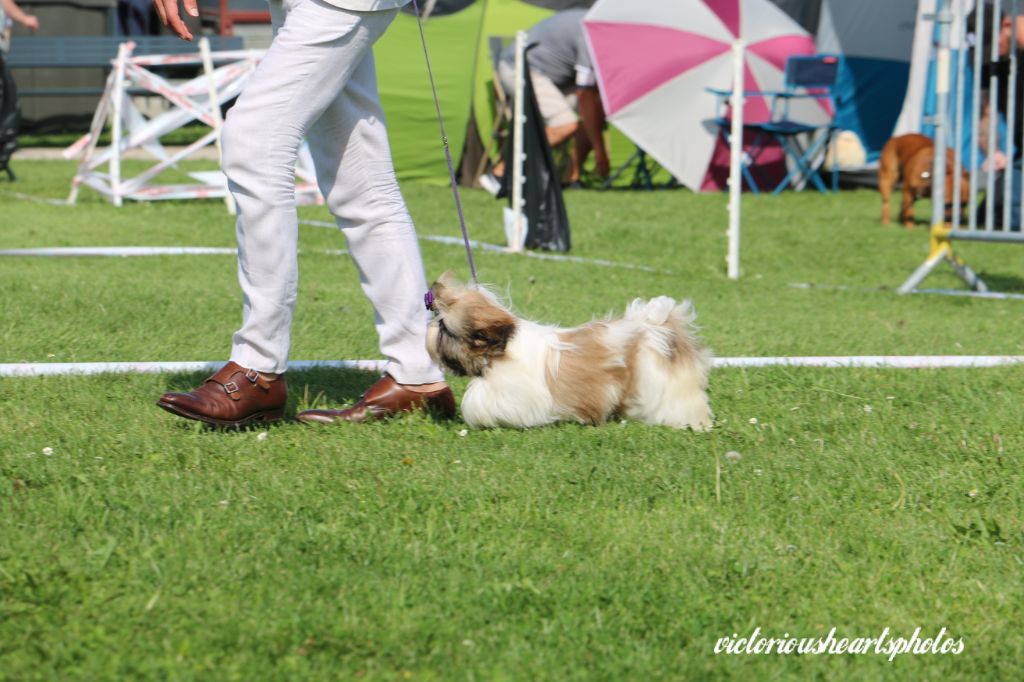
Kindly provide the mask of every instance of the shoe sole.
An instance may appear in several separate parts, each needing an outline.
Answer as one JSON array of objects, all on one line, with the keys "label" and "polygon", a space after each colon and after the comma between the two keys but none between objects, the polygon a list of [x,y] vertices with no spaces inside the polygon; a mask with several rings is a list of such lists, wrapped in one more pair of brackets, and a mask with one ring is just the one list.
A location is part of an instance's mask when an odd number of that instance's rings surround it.
[{"label": "shoe sole", "polygon": [[157,406],[171,413],[181,417],[205,423],[212,426],[236,428],[241,428],[257,422],[269,423],[281,420],[284,415],[285,408],[255,413],[241,420],[232,421],[228,420],[222,420],[191,412],[176,405],[158,401]]}]

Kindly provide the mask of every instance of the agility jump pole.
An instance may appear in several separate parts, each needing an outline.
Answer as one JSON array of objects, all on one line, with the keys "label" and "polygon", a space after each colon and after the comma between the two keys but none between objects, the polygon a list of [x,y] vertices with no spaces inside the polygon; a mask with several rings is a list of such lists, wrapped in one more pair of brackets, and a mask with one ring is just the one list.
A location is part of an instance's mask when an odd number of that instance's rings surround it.
[{"label": "agility jump pole", "polygon": [[527,34],[523,31],[518,31],[515,38],[515,84],[513,106],[513,123],[512,127],[513,145],[511,199],[511,216],[506,215],[506,223],[511,219],[511,231],[507,225],[505,230],[510,233],[509,249],[517,252],[523,250],[525,239],[525,217],[523,213],[523,206],[525,202],[523,198],[524,170],[525,155],[523,150],[525,117],[524,107],[525,75],[525,54]]}]

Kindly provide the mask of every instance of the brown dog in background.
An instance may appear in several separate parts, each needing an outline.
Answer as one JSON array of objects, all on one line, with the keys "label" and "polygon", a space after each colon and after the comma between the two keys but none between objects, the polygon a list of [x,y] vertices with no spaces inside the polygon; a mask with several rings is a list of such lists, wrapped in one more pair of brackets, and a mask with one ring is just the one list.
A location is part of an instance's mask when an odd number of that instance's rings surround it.
[{"label": "brown dog in background", "polygon": [[[913,204],[919,198],[932,196],[932,172],[934,157],[934,143],[931,138],[918,134],[906,134],[889,139],[881,153],[878,175],[882,204],[881,223],[887,225],[890,221],[890,202],[893,186],[902,178],[902,198],[900,220],[907,229],[914,226]],[[954,171],[954,155],[952,149],[947,149],[947,158],[944,196],[946,200],[946,218],[951,220]],[[959,210],[969,201],[969,183],[966,171],[962,175]]]}]

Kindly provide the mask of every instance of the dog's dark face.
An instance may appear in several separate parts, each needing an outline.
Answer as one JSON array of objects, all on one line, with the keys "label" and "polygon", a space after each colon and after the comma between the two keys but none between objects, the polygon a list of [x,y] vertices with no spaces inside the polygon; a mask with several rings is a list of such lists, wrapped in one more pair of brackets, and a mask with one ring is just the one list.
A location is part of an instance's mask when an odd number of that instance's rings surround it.
[{"label": "dog's dark face", "polygon": [[431,309],[435,315],[428,332],[427,345],[429,353],[434,360],[458,375],[481,376],[490,364],[504,355],[508,342],[514,333],[517,322],[515,317],[501,306],[491,295],[478,289],[468,287],[457,281],[450,271],[443,274],[431,287],[433,298]]}]

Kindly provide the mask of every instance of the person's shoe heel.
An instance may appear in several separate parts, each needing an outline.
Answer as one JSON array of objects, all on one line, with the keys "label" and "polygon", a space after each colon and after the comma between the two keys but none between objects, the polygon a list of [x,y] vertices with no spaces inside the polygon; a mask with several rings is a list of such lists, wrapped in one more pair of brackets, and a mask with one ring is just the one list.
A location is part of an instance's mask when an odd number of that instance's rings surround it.
[{"label": "person's shoe heel", "polygon": [[263,413],[261,417],[263,422],[275,422],[280,420],[284,417],[285,409],[281,407],[281,409]]}]

